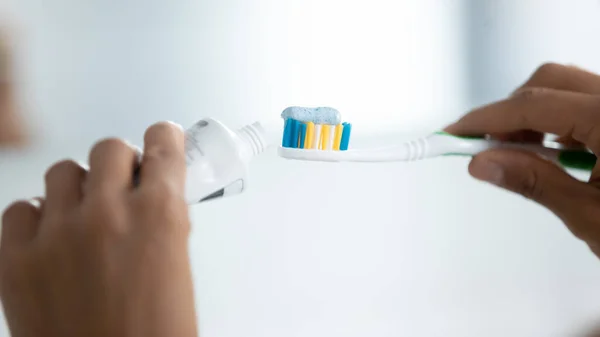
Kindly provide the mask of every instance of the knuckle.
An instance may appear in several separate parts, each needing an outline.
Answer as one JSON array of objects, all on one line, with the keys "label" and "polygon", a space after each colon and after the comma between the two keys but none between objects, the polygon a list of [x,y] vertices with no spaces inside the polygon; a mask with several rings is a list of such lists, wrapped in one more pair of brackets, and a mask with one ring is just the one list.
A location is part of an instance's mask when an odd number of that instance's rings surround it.
[{"label": "knuckle", "polygon": [[556,63],[552,62],[548,62],[539,66],[534,72],[532,76],[532,78],[543,80],[544,79],[551,79],[556,76],[559,72],[561,72],[564,67],[563,65]]},{"label": "knuckle", "polygon": [[164,147],[151,147],[144,152],[142,161],[146,162],[151,161],[156,161],[158,162],[166,160],[170,160],[174,157],[171,151]]},{"label": "knuckle", "polygon": [[547,89],[539,87],[526,87],[528,88],[523,88],[519,90],[512,96],[513,100],[526,103],[546,94],[548,91]]},{"label": "knuckle", "polygon": [[600,116],[597,111],[600,111],[600,95],[589,95],[584,107],[577,110],[578,118],[574,121],[569,134],[572,138],[594,148],[600,145],[600,131],[599,127],[600,123]]},{"label": "knuckle", "polygon": [[143,214],[153,221],[158,220],[161,222],[167,221],[174,218],[179,218],[182,214],[187,215],[187,205],[181,193],[179,193],[177,189],[168,185],[156,185],[140,191],[141,193],[139,200],[138,205],[140,211],[139,214]]},{"label": "knuckle", "polygon": [[600,117],[597,113],[600,109],[600,96],[592,103],[593,107],[585,111],[584,110],[580,120],[576,121],[571,130],[571,135],[574,139],[583,143],[593,148],[597,148],[600,143]]},{"label": "knuckle", "polygon": [[588,124],[582,124],[579,126],[574,128],[572,132],[571,131],[571,136],[576,140],[590,145],[594,144],[600,144],[600,140],[598,130],[598,125],[594,123]]},{"label": "knuckle", "polygon": [[105,190],[100,190],[95,193],[88,196],[85,201],[84,207],[84,213],[89,216],[92,216],[93,219],[104,219],[112,217],[112,215],[120,210],[123,206],[121,200],[116,197],[108,190],[104,189]]},{"label": "knuckle", "polygon": [[46,171],[45,175],[45,179],[48,180],[52,179],[53,176],[60,175],[64,173],[70,173],[79,171],[82,169],[81,165],[76,162],[72,160],[63,160],[58,162],[53,165]]},{"label": "knuckle", "polygon": [[539,174],[535,170],[531,170],[523,175],[517,182],[515,186],[516,192],[531,200],[539,200],[544,196],[544,191],[543,184],[540,183]]},{"label": "knuckle", "polygon": [[176,187],[171,184],[164,182],[159,183],[149,184],[141,191],[143,195],[143,200],[146,200],[148,203],[157,204],[156,206],[176,201],[182,198],[181,194]]}]

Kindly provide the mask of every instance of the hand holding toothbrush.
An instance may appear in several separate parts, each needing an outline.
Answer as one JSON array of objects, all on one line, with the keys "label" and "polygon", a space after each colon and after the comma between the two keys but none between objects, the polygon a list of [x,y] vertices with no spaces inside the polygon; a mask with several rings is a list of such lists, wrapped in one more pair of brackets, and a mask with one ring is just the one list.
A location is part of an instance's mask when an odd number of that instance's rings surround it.
[{"label": "hand holding toothbrush", "polygon": [[[596,155],[600,155],[600,76],[576,67],[553,64],[547,64],[540,67],[524,85],[508,98],[473,110],[456,123],[446,128],[446,132],[462,136],[474,136],[489,135],[499,140],[521,142],[542,142],[545,134],[559,135],[558,142],[570,145],[580,145],[588,148]],[[498,149],[484,152],[474,157],[469,167],[469,172],[476,178],[520,194],[541,204],[557,215],[577,237],[585,241],[596,255],[600,258],[600,164],[593,169],[589,183],[582,182],[572,177],[556,165],[530,152],[515,150]]]}]

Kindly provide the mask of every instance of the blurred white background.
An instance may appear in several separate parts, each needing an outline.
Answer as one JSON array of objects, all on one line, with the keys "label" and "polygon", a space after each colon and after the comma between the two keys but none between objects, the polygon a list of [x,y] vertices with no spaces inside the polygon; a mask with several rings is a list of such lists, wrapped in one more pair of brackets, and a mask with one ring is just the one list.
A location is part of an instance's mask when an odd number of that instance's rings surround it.
[{"label": "blurred white background", "polygon": [[[504,97],[545,61],[572,63],[600,71],[600,47],[596,41],[600,25],[600,2],[593,0],[370,0],[226,0],[118,1],[96,0],[1,0],[2,15],[17,24],[21,97],[32,129],[36,132],[36,146],[24,153],[0,153],[0,207],[15,199],[42,194],[42,175],[49,164],[66,156],[85,161],[87,150],[98,138],[120,135],[140,145],[145,127],[165,118],[187,126],[204,116],[215,117],[234,127],[259,119],[276,119],[282,108],[293,105],[337,107],[355,126],[356,143],[390,143],[439,129],[475,105]],[[194,271],[202,337],[358,336],[573,336],[600,315],[600,263],[549,212],[523,199],[476,182],[468,177],[465,158],[378,165],[327,165],[283,161],[270,152],[251,165],[251,188],[245,195],[191,208],[194,224],[191,255]],[[9,334],[2,322],[0,336]]]}]

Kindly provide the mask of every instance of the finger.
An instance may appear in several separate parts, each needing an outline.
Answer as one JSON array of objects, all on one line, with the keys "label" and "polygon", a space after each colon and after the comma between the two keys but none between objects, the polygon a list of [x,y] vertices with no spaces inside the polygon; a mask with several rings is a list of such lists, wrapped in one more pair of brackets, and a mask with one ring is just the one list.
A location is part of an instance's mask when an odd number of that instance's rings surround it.
[{"label": "finger", "polygon": [[[559,90],[570,91],[597,95],[600,94],[600,76],[596,74],[574,66],[564,65],[553,63],[548,63],[539,67],[526,82],[513,93],[513,96],[521,95],[523,91],[532,88],[545,88]],[[504,141],[523,142],[533,142],[537,143],[542,141],[544,137],[542,133],[527,131],[516,131],[494,135],[494,138]],[[578,142],[572,141],[570,136],[563,136],[560,141],[562,144],[576,146]]]},{"label": "finger", "polygon": [[583,211],[583,207],[591,200],[597,200],[600,195],[600,191],[572,177],[554,164],[530,152],[510,150],[492,150],[477,155],[470,164],[469,171],[472,176],[480,180],[485,181],[528,198],[544,206],[553,212],[569,225],[574,227],[570,229],[575,233],[582,233],[590,230],[587,228],[580,228],[576,226],[583,226],[581,221],[568,221]]},{"label": "finger", "polygon": [[32,200],[33,201],[21,201],[14,203],[6,209],[2,217],[2,232],[0,242],[0,246],[4,247],[14,244],[20,244],[31,241],[37,234],[41,214],[39,204]]},{"label": "finger", "polygon": [[538,87],[577,92],[597,95],[600,94],[600,76],[575,66],[564,65],[553,63],[548,63],[539,67],[533,74],[520,88],[527,88]]},{"label": "finger", "polygon": [[120,194],[130,189],[133,185],[133,173],[139,162],[139,150],[120,139],[111,138],[100,141],[96,144],[90,152],[89,161],[90,169],[86,183],[86,195],[94,193],[100,193],[107,192],[110,194]]},{"label": "finger", "polygon": [[456,123],[447,128],[448,132],[461,135],[477,135],[512,132],[522,130],[531,130],[544,133],[550,133],[562,136],[571,136],[576,140],[585,144],[597,154],[600,149],[600,130],[597,126],[600,122],[600,96],[548,89],[533,88],[523,91],[520,95],[479,108],[466,115]]},{"label": "finger", "polygon": [[[600,76],[586,70],[573,66],[564,65],[555,63],[546,63],[538,68],[528,80],[518,89],[512,94],[515,96],[520,95],[522,91],[531,88],[545,88],[559,90],[571,91],[596,95],[600,94]],[[569,146],[576,146],[582,144],[569,136],[562,136],[556,141],[562,144]]]},{"label": "finger", "polygon": [[83,194],[83,185],[87,172],[80,164],[71,160],[66,160],[57,163],[50,168],[45,175],[46,193],[46,199],[44,203],[44,208],[45,214],[52,214],[65,212],[77,206],[81,201]]},{"label": "finger", "polygon": [[150,127],[146,132],[144,142],[144,152],[140,169],[140,186],[156,184],[164,184],[171,185],[179,191],[183,192],[185,181],[186,167],[184,149],[184,133],[182,128],[178,125],[168,122],[161,122]]},{"label": "finger", "polygon": [[[538,68],[532,75],[514,94],[518,95],[520,91],[526,88],[546,88],[592,94],[596,95],[600,94],[600,76],[596,74],[575,66],[569,65],[565,65],[554,63],[546,63]],[[569,136],[564,136],[556,141],[568,146],[579,146],[582,144],[574,140]]]},{"label": "finger", "polygon": [[584,144],[580,142],[573,139],[572,137],[568,136],[560,136],[554,140],[554,142],[559,143],[565,146],[570,147],[576,148],[579,147],[584,148],[585,146]]},{"label": "finger", "polygon": [[[590,250],[599,258],[600,258],[600,246],[592,244],[593,245],[589,245]],[[600,330],[597,331],[598,335],[596,336],[600,337]]]}]

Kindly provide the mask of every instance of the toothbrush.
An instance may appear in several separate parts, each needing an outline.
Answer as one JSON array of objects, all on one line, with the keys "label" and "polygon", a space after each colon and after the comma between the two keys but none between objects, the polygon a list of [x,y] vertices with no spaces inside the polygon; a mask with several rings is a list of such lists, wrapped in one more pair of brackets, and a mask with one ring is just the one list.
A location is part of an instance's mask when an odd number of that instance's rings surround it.
[{"label": "toothbrush", "polygon": [[302,116],[292,116],[288,113],[282,115],[286,121],[282,145],[278,150],[279,156],[288,159],[311,161],[340,162],[379,162],[412,161],[435,157],[456,155],[471,156],[490,149],[520,149],[536,153],[566,168],[591,171],[597,160],[596,156],[587,149],[581,148],[565,147],[558,143],[548,142],[541,144],[535,144],[504,142],[482,137],[464,137],[452,135],[441,131],[424,138],[389,147],[370,149],[348,149],[351,124],[345,124],[349,126],[344,145],[339,148],[319,147],[306,147],[306,138],[310,142],[316,139],[320,142],[326,133],[312,134],[308,131],[311,127],[302,125],[311,125],[312,121],[294,119]]}]

